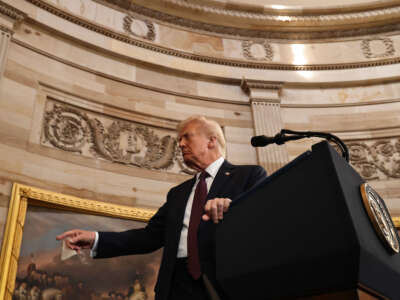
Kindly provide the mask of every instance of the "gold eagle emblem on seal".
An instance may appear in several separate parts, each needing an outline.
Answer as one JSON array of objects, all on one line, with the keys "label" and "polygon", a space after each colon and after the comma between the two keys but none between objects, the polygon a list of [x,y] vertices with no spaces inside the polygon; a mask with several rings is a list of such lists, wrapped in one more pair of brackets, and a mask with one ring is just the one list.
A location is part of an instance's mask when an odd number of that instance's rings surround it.
[{"label": "gold eagle emblem on seal", "polygon": [[391,252],[396,254],[399,253],[399,238],[397,232],[390,215],[383,200],[375,190],[370,186],[366,182],[360,186],[360,188],[364,206],[366,210],[370,220],[377,234],[380,238],[384,244]]}]

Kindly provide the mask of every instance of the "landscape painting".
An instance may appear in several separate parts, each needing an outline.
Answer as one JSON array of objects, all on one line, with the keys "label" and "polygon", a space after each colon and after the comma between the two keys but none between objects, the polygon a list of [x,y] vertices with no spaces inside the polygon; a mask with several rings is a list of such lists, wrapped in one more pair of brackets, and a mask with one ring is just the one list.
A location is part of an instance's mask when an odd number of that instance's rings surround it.
[{"label": "landscape painting", "polygon": [[60,294],[61,299],[119,299],[154,299],[153,289],[155,284],[160,258],[160,251],[151,254],[130,256],[107,259],[92,259],[88,250],[61,261],[62,242],[55,240],[56,236],[64,231],[77,228],[101,231],[119,231],[146,226],[143,222],[100,216],[88,215],[40,207],[28,206],[18,267],[14,294],[14,298],[19,300],[28,299],[22,295],[29,292],[30,299],[45,299],[44,295],[49,295],[48,299],[52,299],[50,295]]},{"label": "landscape painting", "polygon": [[92,259],[89,249],[77,253],[65,247],[62,241],[57,241],[56,236],[67,230],[80,229],[99,231],[122,231],[130,229],[143,227],[155,211],[83,199],[16,184],[14,190],[8,215],[1,258],[1,275],[0,282],[2,295],[7,299],[24,300],[110,300],[154,300],[154,288],[163,249],[144,255],[134,255],[103,259]]}]

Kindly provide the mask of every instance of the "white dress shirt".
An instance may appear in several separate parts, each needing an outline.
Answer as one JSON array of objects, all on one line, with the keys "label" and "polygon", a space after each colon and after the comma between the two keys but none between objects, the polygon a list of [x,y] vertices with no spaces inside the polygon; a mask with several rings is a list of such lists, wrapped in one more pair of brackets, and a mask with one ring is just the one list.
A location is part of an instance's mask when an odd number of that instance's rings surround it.
[{"label": "white dress shirt", "polygon": [[[191,212],[195,191],[196,188],[199,181],[200,173],[196,174],[196,181],[189,196],[184,215],[183,222],[183,226],[181,232],[180,239],[178,247],[177,257],[187,257],[187,242],[188,230]],[[209,175],[206,179],[207,191],[209,191],[215,177],[224,161],[224,157],[220,157],[208,166],[205,170]]]},{"label": "white dress shirt", "polygon": [[[181,232],[180,239],[178,247],[177,257],[187,257],[187,242],[188,230],[191,212],[195,191],[196,188],[199,181],[199,177],[202,172],[196,173],[196,181],[189,196],[185,210],[183,221],[183,226]],[[224,159],[222,156],[216,160],[212,163],[204,170],[210,175],[205,179],[207,187],[207,191],[209,191],[212,184],[220,168],[224,161]],[[91,250],[91,257],[95,257],[96,255],[99,236],[97,232],[96,233],[95,240]]]}]

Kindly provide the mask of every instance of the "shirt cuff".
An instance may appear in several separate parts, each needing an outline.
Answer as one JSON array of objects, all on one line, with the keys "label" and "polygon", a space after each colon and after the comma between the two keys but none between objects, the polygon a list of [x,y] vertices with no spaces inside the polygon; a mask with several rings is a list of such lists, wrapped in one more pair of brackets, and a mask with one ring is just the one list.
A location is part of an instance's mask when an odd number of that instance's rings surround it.
[{"label": "shirt cuff", "polygon": [[99,236],[98,232],[95,232],[95,240],[92,247],[90,251],[90,255],[92,258],[96,257],[97,253],[97,249],[98,245]]}]

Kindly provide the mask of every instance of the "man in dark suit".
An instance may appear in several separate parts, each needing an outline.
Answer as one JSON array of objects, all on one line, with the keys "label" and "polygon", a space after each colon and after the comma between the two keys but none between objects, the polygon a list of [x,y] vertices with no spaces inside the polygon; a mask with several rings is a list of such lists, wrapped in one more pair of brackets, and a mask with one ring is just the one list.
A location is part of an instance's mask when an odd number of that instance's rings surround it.
[{"label": "man in dark suit", "polygon": [[124,255],[148,253],[164,247],[162,259],[155,291],[157,300],[204,300],[209,299],[209,291],[206,287],[212,286],[223,300],[227,298],[216,282],[215,257],[215,225],[223,219],[223,215],[229,208],[231,200],[243,192],[248,190],[257,182],[266,176],[266,172],[262,167],[253,165],[235,166],[224,160],[225,152],[225,141],[221,127],[216,122],[200,116],[194,116],[178,124],[178,138],[183,157],[186,164],[199,172],[195,177],[171,189],[168,193],[166,202],[150,220],[145,228],[130,230],[123,232],[93,232],[81,230],[72,230],[59,235],[57,239],[66,239],[68,247],[77,250],[91,248],[94,258],[103,258]]}]

